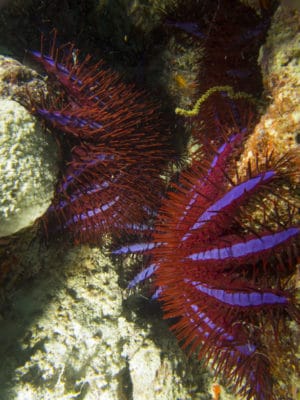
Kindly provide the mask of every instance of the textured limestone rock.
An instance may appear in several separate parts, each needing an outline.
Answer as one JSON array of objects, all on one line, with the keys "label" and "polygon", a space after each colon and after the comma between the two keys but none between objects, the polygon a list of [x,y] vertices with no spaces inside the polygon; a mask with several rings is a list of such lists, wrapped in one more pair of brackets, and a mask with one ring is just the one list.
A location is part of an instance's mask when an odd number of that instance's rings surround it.
[{"label": "textured limestone rock", "polygon": [[27,101],[28,103],[28,92],[32,92],[35,99],[39,92],[42,92],[46,93],[46,84],[39,74],[34,70],[22,64],[13,58],[6,56],[0,55],[0,95],[2,98],[13,99],[22,104]]},{"label": "textured limestone rock", "polygon": [[242,168],[247,168],[248,160],[253,159],[255,154],[260,154],[264,157],[266,150],[282,154],[291,149],[296,147],[299,143],[300,109],[300,54],[299,50],[300,42],[300,12],[295,10],[280,6],[274,15],[266,42],[262,47],[260,52],[260,56],[258,61],[262,70],[264,87],[270,103],[261,119],[246,144],[244,154],[242,157]]},{"label": "textured limestone rock", "polygon": [[11,235],[23,228],[29,226],[46,211],[50,204],[54,193],[54,187],[58,171],[57,164],[57,149],[54,139],[45,133],[34,117],[22,106],[17,101],[3,98],[0,101],[0,237]]},{"label": "textured limestone rock", "polygon": [[0,353],[3,361],[0,376],[0,398],[8,400],[56,400],[61,399],[110,400],[141,400],[208,399],[209,395],[204,393],[205,387],[198,362],[184,357],[174,337],[168,331],[166,324],[158,318],[149,315],[143,320],[137,307],[125,307],[124,294],[118,283],[117,267],[98,249],[85,246],[65,251],[52,248],[41,252],[40,260],[46,268],[11,297],[10,305],[1,311]]}]

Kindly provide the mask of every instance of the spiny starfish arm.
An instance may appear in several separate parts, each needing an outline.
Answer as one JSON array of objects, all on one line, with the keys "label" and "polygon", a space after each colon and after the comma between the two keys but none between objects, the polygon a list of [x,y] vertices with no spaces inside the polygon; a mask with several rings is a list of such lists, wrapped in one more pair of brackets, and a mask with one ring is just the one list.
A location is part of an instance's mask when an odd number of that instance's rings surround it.
[{"label": "spiny starfish arm", "polygon": [[300,234],[300,228],[296,227],[293,227],[273,233],[266,233],[257,237],[250,235],[243,240],[240,239],[232,242],[229,246],[218,246],[199,252],[194,252],[186,257],[187,259],[198,262],[207,262],[220,263],[237,261],[240,263],[244,262],[250,258],[252,263],[257,259],[261,258],[264,256],[269,256],[269,252],[274,250],[275,248],[296,237]]},{"label": "spiny starfish arm", "polygon": [[[262,187],[273,180],[276,175],[276,171],[267,171],[245,181],[235,186],[218,199],[203,212],[198,209],[199,216],[192,226],[189,227],[186,233],[182,238],[183,242],[192,235],[192,231],[196,231],[200,230],[200,236],[201,234],[201,229],[205,229],[202,235],[207,237],[211,231],[215,237],[216,236],[220,235],[228,226],[232,220],[232,216],[234,216],[240,206],[248,200]],[[208,223],[213,224],[213,227],[205,227]]]},{"label": "spiny starfish arm", "polygon": [[163,243],[149,242],[145,242],[147,243],[137,243],[124,246],[118,249],[112,251],[112,254],[118,255],[123,254],[137,254],[142,253],[144,254],[155,248],[159,247],[163,245]]},{"label": "spiny starfish arm", "polygon": [[266,290],[249,289],[246,291],[241,287],[239,291],[237,291],[230,289],[227,290],[223,289],[217,289],[198,281],[193,281],[185,277],[184,282],[195,288],[198,292],[211,298],[225,305],[229,306],[240,307],[245,308],[254,307],[271,306],[287,304],[289,301],[289,296],[281,291],[281,293],[275,293],[275,291],[264,289]]},{"label": "spiny starfish arm", "polygon": [[218,148],[214,157],[209,165],[207,170],[205,174],[202,178],[194,179],[190,179],[188,173],[184,179],[184,172],[182,175],[183,186],[185,186],[184,181],[186,179],[189,183],[187,183],[187,187],[191,185],[193,186],[189,188],[185,194],[187,196],[188,200],[187,204],[185,204],[183,210],[182,215],[179,214],[179,221],[178,225],[183,224],[185,217],[189,214],[191,209],[196,202],[197,205],[197,199],[201,196],[201,192],[204,192],[205,183],[212,181],[217,183],[213,186],[219,185],[223,186],[222,183],[224,183],[224,173],[223,175],[224,168],[228,160],[232,154],[233,148],[241,142],[243,134],[239,133],[233,135],[224,143]]},{"label": "spiny starfish arm", "polygon": [[129,289],[131,289],[138,285],[140,283],[149,278],[154,274],[158,267],[157,265],[152,263],[153,264],[151,264],[139,273],[130,281],[127,287]]}]

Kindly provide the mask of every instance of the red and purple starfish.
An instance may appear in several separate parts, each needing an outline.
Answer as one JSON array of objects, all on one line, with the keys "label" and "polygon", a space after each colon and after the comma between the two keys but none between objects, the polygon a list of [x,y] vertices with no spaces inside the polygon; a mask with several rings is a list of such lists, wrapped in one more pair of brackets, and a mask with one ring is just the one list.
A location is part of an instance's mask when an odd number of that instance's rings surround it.
[{"label": "red and purple starfish", "polygon": [[[123,83],[118,75],[112,71],[101,61],[91,66],[89,54],[83,61],[79,63],[79,55],[73,44],[57,47],[55,32],[49,54],[45,54],[43,37],[40,51],[31,51],[31,56],[43,66],[50,78],[50,99],[39,102],[33,101],[32,110],[59,131],[58,137],[67,160],[62,178],[57,188],[55,199],[43,219],[48,233],[69,232],[75,241],[98,241],[102,233],[130,230],[136,224],[142,224],[149,215],[149,210],[156,208],[160,201],[164,183],[160,175],[173,155],[169,132],[163,129],[158,108],[154,103],[147,100],[145,94],[131,85]],[[60,98],[56,95],[58,82],[59,83]]]},{"label": "red and purple starfish", "polygon": [[277,398],[273,373],[275,369],[273,351],[283,354],[282,347],[286,337],[290,334],[289,324],[291,320],[299,320],[299,311],[296,306],[295,295],[290,279],[295,272],[297,260],[297,239],[299,239],[300,228],[294,224],[296,210],[288,197],[288,190],[284,188],[296,171],[291,166],[295,160],[292,155],[277,159],[267,155],[264,164],[250,168],[244,177],[237,177],[234,183],[231,178],[236,171],[232,161],[233,155],[242,144],[243,135],[238,133],[230,136],[218,150],[204,172],[198,160],[186,171],[182,173],[178,183],[171,187],[158,215],[153,235],[142,243],[127,245],[113,251],[114,254],[151,254],[151,260],[147,268],[140,272],[129,284],[130,289],[149,277],[153,278],[156,290],[153,298],[160,299],[166,318],[176,319],[171,328],[182,343],[192,351],[198,351],[200,357],[212,362],[217,371],[233,384],[246,399],[268,400]]}]

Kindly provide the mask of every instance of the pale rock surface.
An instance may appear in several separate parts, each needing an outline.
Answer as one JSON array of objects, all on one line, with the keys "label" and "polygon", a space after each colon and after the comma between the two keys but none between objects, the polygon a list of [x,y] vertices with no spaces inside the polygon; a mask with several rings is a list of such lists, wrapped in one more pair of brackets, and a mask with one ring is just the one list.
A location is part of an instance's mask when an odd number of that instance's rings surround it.
[{"label": "pale rock surface", "polygon": [[258,62],[261,68],[265,93],[266,97],[269,99],[269,103],[264,113],[246,143],[244,152],[241,158],[241,170],[247,170],[249,161],[254,160],[257,154],[264,159],[266,151],[281,155],[293,149],[299,148],[300,136],[299,132],[300,118],[300,55],[299,51],[300,35],[300,12],[286,7],[280,6],[274,14],[265,44],[261,47]]},{"label": "pale rock surface", "polygon": [[33,224],[35,220],[45,212],[51,203],[54,193],[54,189],[58,172],[58,157],[57,148],[54,139],[45,133],[36,119],[24,107],[14,100],[0,97],[0,237],[7,236]]},{"label": "pale rock surface", "polygon": [[0,380],[0,398],[7,400],[62,400],[73,399],[96,400],[199,400],[209,399],[207,392],[207,380],[197,360],[187,359],[181,351],[175,338],[168,330],[167,325],[157,317],[149,315],[144,319],[138,316],[137,308],[126,303],[125,298],[128,293],[119,287],[118,266],[113,264],[99,249],[86,246],[82,246],[66,251],[53,247],[40,253],[40,260],[44,265],[44,271],[40,273],[11,297],[10,306],[1,312],[0,353],[7,367],[1,369]]}]

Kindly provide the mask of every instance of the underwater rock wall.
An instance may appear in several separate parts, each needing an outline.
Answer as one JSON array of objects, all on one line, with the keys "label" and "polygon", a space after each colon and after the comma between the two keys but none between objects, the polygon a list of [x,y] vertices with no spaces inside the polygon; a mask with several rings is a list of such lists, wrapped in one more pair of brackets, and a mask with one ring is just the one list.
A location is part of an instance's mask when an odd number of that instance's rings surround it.
[{"label": "underwater rock wall", "polygon": [[22,287],[12,298],[10,309],[2,312],[2,321],[0,353],[5,358],[6,368],[1,370],[0,397],[6,400],[15,399],[23,400],[66,399],[76,398],[90,400],[95,399],[110,400],[133,399],[137,400],[196,399],[203,389],[203,378],[193,374],[196,370],[201,371],[196,361],[186,359],[165,324],[157,319],[143,321],[132,309],[127,311],[123,304],[123,292],[118,283],[117,268],[99,249],[83,246],[63,253],[62,250],[52,249],[43,253],[41,258],[47,265],[47,269]]},{"label": "underwater rock wall", "polygon": [[264,114],[246,143],[244,154],[241,159],[245,167],[254,154],[262,153],[262,149],[272,151],[281,154],[299,145],[300,107],[299,99],[300,97],[300,56],[299,52],[300,42],[300,12],[283,6],[280,6],[274,14],[266,42],[261,48],[259,59],[258,61],[262,71],[265,93],[270,102]]}]

